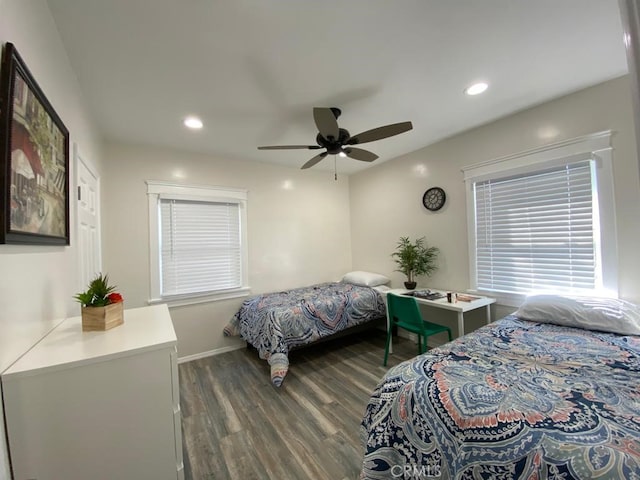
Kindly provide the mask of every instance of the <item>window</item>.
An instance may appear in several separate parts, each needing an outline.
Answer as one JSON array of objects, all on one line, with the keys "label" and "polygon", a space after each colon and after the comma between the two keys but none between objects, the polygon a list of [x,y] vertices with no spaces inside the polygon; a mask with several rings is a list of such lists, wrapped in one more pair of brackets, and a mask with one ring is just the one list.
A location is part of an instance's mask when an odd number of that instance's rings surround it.
[{"label": "window", "polygon": [[586,161],[539,172],[474,183],[476,219],[476,263],[477,289],[522,293],[555,287],[560,290],[595,289],[601,286],[596,261],[599,251],[594,239],[594,230],[598,222],[598,212],[593,210],[592,179],[592,161]]},{"label": "window", "polygon": [[247,277],[246,218],[246,191],[210,187],[175,185],[158,182],[147,182],[149,202],[151,269],[151,303],[158,301],[168,301],[174,304],[184,304],[239,296],[248,294]]},{"label": "window", "polygon": [[617,293],[615,267],[615,226],[611,186],[609,131],[470,167],[464,168],[468,198],[472,288],[501,298],[502,303],[516,305],[524,295],[536,292],[587,294]]}]

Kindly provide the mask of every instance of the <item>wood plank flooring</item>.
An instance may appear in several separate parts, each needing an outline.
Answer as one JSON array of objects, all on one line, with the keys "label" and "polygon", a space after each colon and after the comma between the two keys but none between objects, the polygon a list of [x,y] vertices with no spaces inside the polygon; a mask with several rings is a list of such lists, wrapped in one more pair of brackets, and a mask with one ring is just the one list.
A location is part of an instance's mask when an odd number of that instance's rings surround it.
[{"label": "wood plank flooring", "polygon": [[394,337],[394,355],[390,355],[388,367],[382,367],[385,333],[380,330],[369,330],[290,353],[289,371],[280,389],[271,385],[269,365],[252,349],[243,349],[179,365],[185,480],[233,480],[237,479],[320,480],[357,479],[360,471],[363,451],[359,435],[360,423],[371,392],[388,368],[416,355],[417,345],[405,339]]}]

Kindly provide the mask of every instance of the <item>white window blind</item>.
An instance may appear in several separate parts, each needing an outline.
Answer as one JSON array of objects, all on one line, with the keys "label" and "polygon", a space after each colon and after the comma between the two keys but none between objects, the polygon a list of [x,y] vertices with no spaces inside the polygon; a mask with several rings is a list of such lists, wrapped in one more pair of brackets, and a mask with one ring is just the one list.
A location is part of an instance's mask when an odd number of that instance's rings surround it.
[{"label": "white window blind", "polygon": [[601,285],[599,258],[597,197],[593,162],[589,160],[536,172],[489,180],[474,183],[477,288],[496,292],[523,293],[539,290],[554,290],[558,292],[572,292],[595,289]]},{"label": "white window blind", "polygon": [[197,294],[237,288],[242,287],[241,217],[239,203],[181,200],[160,198],[160,247],[161,293],[163,297],[176,295]]}]

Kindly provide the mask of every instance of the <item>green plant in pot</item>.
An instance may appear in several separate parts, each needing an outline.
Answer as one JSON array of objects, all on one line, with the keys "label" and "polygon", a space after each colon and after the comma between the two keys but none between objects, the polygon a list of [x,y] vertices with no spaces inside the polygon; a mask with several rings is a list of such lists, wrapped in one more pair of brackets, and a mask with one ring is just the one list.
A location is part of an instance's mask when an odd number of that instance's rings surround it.
[{"label": "green plant in pot", "polygon": [[421,276],[428,276],[437,270],[436,260],[439,252],[438,247],[428,246],[424,237],[419,238],[413,242],[407,237],[401,237],[397,245],[395,252],[391,255],[398,266],[397,270],[406,276],[407,280],[404,284],[406,288],[411,290],[416,288],[416,277]]},{"label": "green plant in pot", "polygon": [[109,285],[108,275],[98,274],[89,284],[88,289],[73,296],[82,306],[81,311],[82,331],[101,331],[110,329],[116,326],[120,325],[124,322],[123,311],[123,298],[121,294],[114,291],[116,287]]}]

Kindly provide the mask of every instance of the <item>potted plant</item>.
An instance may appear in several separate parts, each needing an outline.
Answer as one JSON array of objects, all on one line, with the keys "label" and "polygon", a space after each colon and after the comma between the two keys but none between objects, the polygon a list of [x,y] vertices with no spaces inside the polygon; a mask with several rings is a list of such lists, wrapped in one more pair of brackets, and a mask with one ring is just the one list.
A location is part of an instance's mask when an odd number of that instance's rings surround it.
[{"label": "potted plant", "polygon": [[82,331],[96,331],[107,330],[123,323],[123,299],[120,293],[115,292],[116,287],[109,285],[108,275],[100,274],[90,282],[88,289],[84,292],[77,293],[74,297],[82,306]]},{"label": "potted plant", "polygon": [[416,284],[415,277],[423,275],[429,276],[437,270],[436,259],[439,252],[438,248],[428,246],[424,237],[418,239],[414,242],[410,241],[409,237],[401,237],[392,256],[399,268],[396,271],[402,272],[408,278],[404,284],[406,288],[411,290],[416,288]]}]

